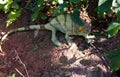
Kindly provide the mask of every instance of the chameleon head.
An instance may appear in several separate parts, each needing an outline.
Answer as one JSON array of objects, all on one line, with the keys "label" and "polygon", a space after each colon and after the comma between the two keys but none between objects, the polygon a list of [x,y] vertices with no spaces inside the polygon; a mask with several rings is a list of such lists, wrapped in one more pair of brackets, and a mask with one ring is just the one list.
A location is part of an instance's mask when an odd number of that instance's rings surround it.
[{"label": "chameleon head", "polygon": [[90,33],[91,31],[91,26],[86,24],[84,24],[84,25],[79,27],[79,29],[81,32]]},{"label": "chameleon head", "polygon": [[95,38],[95,35],[89,35],[89,34],[91,31],[91,26],[90,26],[86,24],[84,24],[84,25],[79,27],[79,31],[81,31],[81,34],[80,32],[78,33],[82,35],[87,39],[87,43],[93,43]]}]

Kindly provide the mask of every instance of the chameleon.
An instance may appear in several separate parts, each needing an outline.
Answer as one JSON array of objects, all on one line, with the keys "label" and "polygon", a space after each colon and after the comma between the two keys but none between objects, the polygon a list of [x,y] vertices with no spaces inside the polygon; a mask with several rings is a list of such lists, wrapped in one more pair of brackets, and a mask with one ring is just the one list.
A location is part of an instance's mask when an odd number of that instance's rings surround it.
[{"label": "chameleon", "polygon": [[74,22],[69,14],[62,14],[60,15],[59,15],[55,17],[52,19],[51,20],[51,21],[45,24],[41,24],[40,26],[40,24],[27,26],[14,29],[13,29],[9,31],[1,38],[0,42],[0,46],[1,46],[3,41],[7,38],[7,36],[13,33],[22,31],[33,30],[46,29],[51,31],[51,41],[57,46],[61,46],[61,43],[56,36],[56,32],[59,31],[65,34],[65,38],[68,45],[72,44],[70,42],[71,38],[70,35],[78,35],[82,36],[86,38],[88,38],[88,34],[90,33],[91,29],[91,27],[85,23],[81,26],[78,25]]}]

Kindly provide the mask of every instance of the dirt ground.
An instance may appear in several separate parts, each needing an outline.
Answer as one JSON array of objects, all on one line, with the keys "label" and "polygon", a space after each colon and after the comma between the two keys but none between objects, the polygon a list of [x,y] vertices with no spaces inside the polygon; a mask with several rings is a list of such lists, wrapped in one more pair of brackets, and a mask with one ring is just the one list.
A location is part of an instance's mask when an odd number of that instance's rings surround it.
[{"label": "dirt ground", "polygon": [[[74,39],[71,47],[67,45],[63,34],[59,32],[57,34],[58,38],[63,44],[62,46],[58,47],[57,47],[50,41],[51,33],[50,31],[43,30],[45,31],[39,31],[39,33],[36,39],[32,36],[34,36],[34,31],[28,31],[15,33],[11,35],[6,39],[5,40],[2,46],[3,49],[6,55],[0,54],[0,77],[8,77],[12,75],[12,74],[16,74],[16,77],[110,77],[110,75],[111,75],[109,66],[108,61],[104,55],[104,53],[112,49],[115,49],[118,43],[119,45],[120,41],[120,33],[118,33],[118,35],[116,37],[109,39],[103,36],[97,36],[95,40],[95,43],[91,44],[86,44],[82,37],[75,37]],[[9,28],[7,29],[5,28],[6,22],[6,16],[3,14],[4,15],[0,16],[0,37],[9,29],[15,28],[19,26],[25,26],[29,23],[27,17],[25,16],[23,16]],[[38,47],[37,49],[36,45],[37,43]]]}]

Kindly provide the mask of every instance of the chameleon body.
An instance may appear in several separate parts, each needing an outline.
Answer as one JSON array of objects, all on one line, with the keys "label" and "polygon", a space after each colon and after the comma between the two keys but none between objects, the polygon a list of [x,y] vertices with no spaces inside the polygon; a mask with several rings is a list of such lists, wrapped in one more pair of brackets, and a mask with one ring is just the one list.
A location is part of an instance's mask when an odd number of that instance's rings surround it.
[{"label": "chameleon body", "polygon": [[0,42],[1,45],[2,43],[7,36],[12,33],[21,31],[32,30],[43,29],[44,28],[51,31],[52,32],[51,39],[54,44],[58,46],[62,45],[61,44],[57,38],[56,35],[56,31],[61,31],[59,32],[65,33],[65,38],[68,44],[70,45],[70,41],[71,39],[70,35],[80,35],[85,37],[86,39],[91,29],[91,27],[89,25],[85,24],[84,24],[81,26],[79,26],[72,21],[71,16],[67,14],[65,15],[61,14],[63,15],[59,15],[51,20],[51,21],[46,24],[42,25],[31,25],[26,27],[22,27],[14,29],[11,30],[6,33],[2,38]]}]

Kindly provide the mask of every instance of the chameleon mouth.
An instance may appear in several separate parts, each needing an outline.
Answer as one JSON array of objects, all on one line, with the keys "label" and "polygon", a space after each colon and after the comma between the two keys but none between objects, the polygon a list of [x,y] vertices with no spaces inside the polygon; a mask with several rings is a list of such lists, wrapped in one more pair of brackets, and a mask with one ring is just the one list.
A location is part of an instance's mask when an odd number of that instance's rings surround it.
[{"label": "chameleon mouth", "polygon": [[85,36],[90,33],[86,32],[80,31],[82,32],[79,32],[75,33],[69,35],[71,36]]}]

